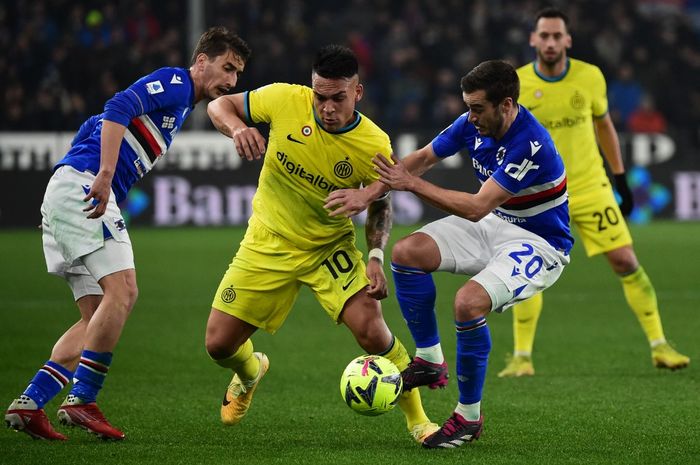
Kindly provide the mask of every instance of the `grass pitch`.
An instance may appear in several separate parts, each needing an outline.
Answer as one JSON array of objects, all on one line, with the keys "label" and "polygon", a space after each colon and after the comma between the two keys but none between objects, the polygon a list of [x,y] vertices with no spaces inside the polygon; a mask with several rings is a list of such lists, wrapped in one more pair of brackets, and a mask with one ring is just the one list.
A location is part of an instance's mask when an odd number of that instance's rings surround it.
[{"label": "grass pitch", "polygon": [[[54,416],[62,395],[45,408],[58,430],[71,436],[65,443],[37,441],[4,428],[0,433],[0,463],[51,463],[282,464],[424,464],[463,463],[502,464],[695,463],[700,455],[700,328],[697,265],[700,243],[697,224],[660,222],[632,229],[638,256],[655,284],[667,337],[693,359],[688,369],[674,373],[653,369],[645,339],[631,311],[627,309],[619,283],[602,258],[586,259],[580,246],[575,247],[570,264],[559,281],[547,292],[535,347],[535,378],[498,380],[506,353],[512,350],[511,313],[489,316],[493,345],[484,394],[485,433],[479,441],[453,451],[424,451],[408,437],[399,409],[377,418],[361,417],[346,407],[339,394],[339,377],[347,362],[361,353],[346,328],[332,325],[308,290],[303,291],[285,325],[274,337],[260,332],[253,337],[256,348],[269,354],[272,367],[257,391],[250,413],[237,427],[223,427],[218,420],[219,405],[230,375],[209,360],[203,346],[205,325],[214,291],[242,236],[242,229],[132,229],[141,295],[115,353],[114,363],[98,402],[108,418],[128,435],[121,443],[104,443],[81,431],[59,427]],[[56,338],[79,317],[65,283],[45,273],[39,231],[0,231],[0,401],[4,409],[22,390],[47,357]],[[453,295],[465,280],[448,274],[437,274],[438,307],[443,343],[454,378]],[[454,379],[444,391],[422,391],[426,410],[433,420],[442,424],[457,402],[457,387]],[[412,351],[413,344],[392,295],[384,303],[384,313],[391,328]],[[414,228],[396,228],[391,237],[399,238]]]}]

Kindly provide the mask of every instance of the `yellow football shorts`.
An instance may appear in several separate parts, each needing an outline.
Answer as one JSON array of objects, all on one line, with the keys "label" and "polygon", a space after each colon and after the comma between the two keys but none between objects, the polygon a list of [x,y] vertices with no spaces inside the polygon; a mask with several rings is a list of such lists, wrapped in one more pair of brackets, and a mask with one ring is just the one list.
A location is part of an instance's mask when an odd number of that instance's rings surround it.
[{"label": "yellow football shorts", "polygon": [[572,223],[576,226],[588,257],[608,252],[621,247],[632,244],[632,239],[626,223],[617,203],[611,185],[606,182],[601,188],[581,194],[569,195],[569,208]]},{"label": "yellow football shorts", "polygon": [[337,323],[345,303],[349,298],[369,285],[362,253],[355,247],[355,234],[349,234],[334,242],[310,251],[298,249],[290,242],[272,232],[252,218],[239,249],[224,275],[213,300],[212,307],[229,314],[271,333],[275,333],[285,321],[297,297],[302,284],[309,286],[326,313]]}]

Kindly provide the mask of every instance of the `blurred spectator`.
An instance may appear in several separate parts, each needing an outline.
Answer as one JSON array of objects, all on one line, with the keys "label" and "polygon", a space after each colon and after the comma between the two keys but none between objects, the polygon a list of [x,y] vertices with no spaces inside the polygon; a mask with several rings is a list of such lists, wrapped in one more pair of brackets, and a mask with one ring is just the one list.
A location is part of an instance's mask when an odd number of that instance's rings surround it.
[{"label": "blurred spectator", "polygon": [[638,133],[665,133],[667,130],[667,125],[665,117],[654,106],[653,98],[649,95],[645,94],[642,99],[639,107],[629,115],[627,122],[627,127],[631,132]]},{"label": "blurred spectator", "polygon": [[633,77],[633,69],[629,63],[622,63],[618,69],[616,77],[609,82],[608,89],[608,97],[611,116],[616,127],[624,128],[630,114],[638,108],[641,102],[643,91],[642,87],[638,81]]},{"label": "blurred spectator", "polygon": [[[281,0],[273,3],[260,0],[208,0],[202,3],[206,26],[221,24],[239,32],[253,47],[253,55],[238,87],[252,88],[275,81],[308,83],[311,54],[321,43],[342,42],[354,49],[362,64],[363,79],[367,92],[359,108],[391,133],[413,129],[432,133],[464,111],[458,79],[480,61],[498,57],[519,65],[534,60],[526,39],[532,27],[528,20],[545,2],[538,0],[440,0],[349,0],[339,3],[316,0]],[[20,0],[0,3],[0,78],[4,111],[0,113],[1,130],[74,130],[87,115],[100,112],[107,93],[125,87],[150,69],[162,66],[188,66],[189,58],[184,39],[187,35],[189,1],[105,0]],[[638,108],[644,93],[656,104],[654,112],[672,128],[688,133],[700,145],[700,106],[688,102],[700,102],[697,77],[700,72],[700,0],[646,0],[640,1],[574,0],[566,2],[553,0],[568,12],[575,37],[572,54],[600,66],[606,76],[617,76],[609,84],[610,111],[621,129],[627,121],[651,123],[647,108]]]}]

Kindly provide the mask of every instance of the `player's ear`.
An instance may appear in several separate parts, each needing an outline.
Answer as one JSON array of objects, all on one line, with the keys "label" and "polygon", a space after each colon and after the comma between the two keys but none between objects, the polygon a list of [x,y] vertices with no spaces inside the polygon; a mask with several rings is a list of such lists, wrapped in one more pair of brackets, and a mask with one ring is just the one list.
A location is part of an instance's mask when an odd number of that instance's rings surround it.
[{"label": "player's ear", "polygon": [[537,32],[533,31],[530,33],[529,42],[529,46],[531,47],[535,47],[536,43],[536,33]]},{"label": "player's ear", "polygon": [[209,59],[209,57],[204,53],[202,52],[197,55],[195,62],[196,67],[201,71],[203,70],[205,64]]},{"label": "player's ear", "polygon": [[567,33],[565,41],[565,45],[566,49],[570,49],[572,46],[572,37],[569,33],[568,35]]},{"label": "player's ear", "polygon": [[360,83],[358,83],[356,87],[356,91],[355,100],[356,103],[360,101],[361,100],[363,96],[364,88],[362,84]]}]

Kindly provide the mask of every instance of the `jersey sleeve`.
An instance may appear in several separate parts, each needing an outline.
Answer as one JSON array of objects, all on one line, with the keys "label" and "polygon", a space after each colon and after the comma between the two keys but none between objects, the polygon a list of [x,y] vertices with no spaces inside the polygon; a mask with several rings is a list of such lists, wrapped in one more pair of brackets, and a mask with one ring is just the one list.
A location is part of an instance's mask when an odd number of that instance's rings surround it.
[{"label": "jersey sleeve", "polygon": [[[381,144],[377,146],[376,153],[380,153],[386,157],[389,161],[389,162],[393,164],[393,160],[391,160],[391,155],[393,154],[393,150],[390,139],[388,135],[384,134]],[[380,176],[375,169],[372,168],[368,170],[365,178],[362,182],[363,185],[366,186],[378,180]]]},{"label": "jersey sleeve", "polygon": [[468,121],[468,113],[464,113],[459,117],[449,126],[436,136],[431,143],[435,155],[440,158],[445,158],[453,155],[463,148],[466,142],[465,137],[465,126]]},{"label": "jersey sleeve", "polygon": [[285,107],[284,103],[297,86],[291,84],[281,83],[273,83],[246,93],[244,110],[247,121],[251,123],[270,123],[276,115]]},{"label": "jersey sleeve", "polygon": [[191,89],[191,79],[186,70],[179,68],[162,68],[140,79],[123,91],[116,94],[105,105],[104,119],[127,126],[134,117],[149,113],[155,110],[184,103],[188,106],[193,105],[193,97]]},{"label": "jersey sleeve", "polygon": [[594,118],[602,118],[608,111],[607,88],[605,79],[601,71],[598,67],[593,67],[592,72],[592,78],[590,84],[592,99],[592,114]]}]

